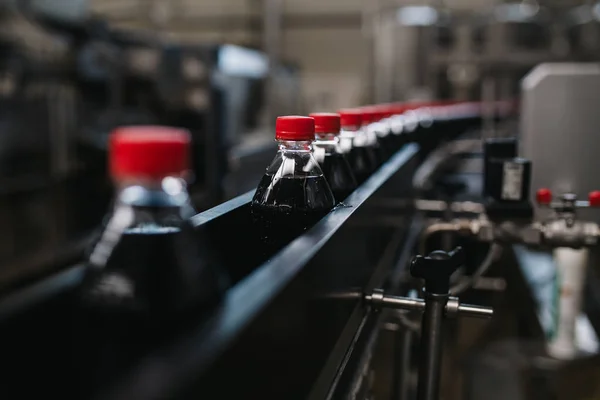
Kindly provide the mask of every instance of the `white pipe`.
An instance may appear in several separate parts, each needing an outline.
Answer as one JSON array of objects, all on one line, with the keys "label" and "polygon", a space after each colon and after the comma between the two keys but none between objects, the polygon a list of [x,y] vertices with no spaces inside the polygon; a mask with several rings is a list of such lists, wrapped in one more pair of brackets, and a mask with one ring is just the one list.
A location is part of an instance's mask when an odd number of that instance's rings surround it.
[{"label": "white pipe", "polygon": [[575,332],[576,322],[581,311],[582,295],[586,268],[589,253],[588,249],[575,249],[563,247],[557,247],[553,252],[556,269],[554,296],[554,319],[553,328],[549,333],[547,348],[550,355],[559,359],[573,359],[577,353],[577,345]]}]

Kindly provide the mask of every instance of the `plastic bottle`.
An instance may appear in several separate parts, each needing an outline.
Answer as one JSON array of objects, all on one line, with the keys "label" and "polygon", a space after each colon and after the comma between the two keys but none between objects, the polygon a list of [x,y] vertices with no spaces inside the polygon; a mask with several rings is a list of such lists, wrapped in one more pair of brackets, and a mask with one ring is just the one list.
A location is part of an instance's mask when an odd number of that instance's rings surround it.
[{"label": "plastic bottle", "polygon": [[251,208],[252,219],[266,247],[266,251],[276,251],[312,226],[328,213],[335,206],[336,201],[319,165],[313,156],[312,144],[315,135],[313,118],[302,116],[283,116],[276,119],[276,139],[279,144],[279,150],[259,184],[252,201]]},{"label": "plastic bottle", "polygon": [[189,170],[190,135],[187,131],[164,127],[119,127],[110,137],[110,171],[117,188],[113,209],[101,237],[91,250],[80,292],[81,308],[79,332],[75,340],[84,363],[90,363],[89,374],[82,378],[81,384],[90,387],[103,383],[177,328],[192,313],[203,312],[218,303],[224,288],[222,276],[207,258],[202,239],[189,220],[195,213],[190,201],[183,177]]},{"label": "plastic bottle", "polygon": [[404,113],[406,110],[406,105],[403,103],[396,103],[389,106],[390,110],[389,109],[390,117],[388,118],[388,122],[390,129],[390,134],[392,146],[393,150],[396,151],[402,147],[408,140],[408,130],[406,124]]},{"label": "plastic bottle", "polygon": [[403,115],[404,131],[411,141],[416,141],[420,142],[423,138],[424,135],[421,123],[423,119],[423,108],[428,106],[429,102],[419,101],[413,101],[411,102],[405,103]]},{"label": "plastic bottle", "polygon": [[439,118],[441,107],[441,102],[421,101],[415,101],[406,103],[403,115],[404,129],[406,137],[410,142],[418,142],[424,155],[427,154],[435,148],[441,139],[448,137],[448,132]]},{"label": "plastic bottle", "polygon": [[347,197],[356,189],[358,185],[346,156],[341,152],[339,143],[340,121],[340,115],[333,113],[314,113],[309,115],[315,120],[315,140],[313,144],[314,150],[314,156],[322,169],[325,177],[330,186],[335,197],[338,201],[342,201]]},{"label": "plastic bottle", "polygon": [[362,109],[363,115],[363,121],[364,129],[368,134],[378,157],[379,162],[382,163],[388,159],[395,151],[393,146],[390,126],[388,120],[388,112],[385,105],[374,106],[366,107]]},{"label": "plastic bottle", "polygon": [[362,129],[365,133],[368,139],[369,146],[372,148],[375,155],[376,163],[377,167],[382,164],[387,160],[389,153],[383,146],[382,138],[384,134],[383,129],[383,125],[379,123],[382,118],[381,112],[373,106],[368,107],[364,107],[360,109],[362,114]]},{"label": "plastic bottle", "polygon": [[377,106],[378,121],[378,126],[376,130],[376,133],[383,149],[385,151],[388,158],[393,155],[396,151],[394,145],[394,139],[391,128],[391,118],[393,114],[392,112],[391,105],[383,105]]},{"label": "plastic bottle", "polygon": [[419,110],[419,126],[420,130],[427,132],[431,139],[439,140],[440,136],[450,140],[472,129],[479,129],[481,125],[481,107],[479,103],[475,102],[459,102],[451,100],[441,100],[422,104]]},{"label": "plastic bottle", "polygon": [[369,146],[368,138],[361,128],[362,124],[362,112],[359,110],[340,110],[339,113],[341,120],[340,145],[342,152],[349,155],[348,160],[356,178],[358,184],[362,184],[374,172],[377,167],[377,163],[373,148]]}]

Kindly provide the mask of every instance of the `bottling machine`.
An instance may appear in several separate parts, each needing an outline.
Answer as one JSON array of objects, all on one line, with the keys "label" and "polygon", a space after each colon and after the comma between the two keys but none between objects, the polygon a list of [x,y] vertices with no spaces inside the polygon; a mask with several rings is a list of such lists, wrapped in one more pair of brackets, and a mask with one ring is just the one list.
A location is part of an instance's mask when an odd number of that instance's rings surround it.
[{"label": "bottling machine", "polygon": [[[599,71],[594,65],[542,65],[525,79],[518,113],[513,104],[420,104],[382,121],[391,129],[402,129],[403,144],[367,181],[317,224],[273,254],[258,253],[249,211],[252,191],[194,216],[193,224],[207,236],[220,266],[228,272],[232,283],[222,303],[209,314],[190,321],[186,328],[155,348],[95,394],[98,399],[234,398],[301,399],[576,399],[593,398],[598,392],[598,280],[593,263],[599,232],[595,207],[600,204],[593,154],[583,156],[596,140],[589,133],[597,117],[588,104],[597,104]],[[82,372],[71,356],[76,293],[84,266],[79,263],[0,298],[0,351],[5,369],[0,386],[9,398],[43,395],[73,398],[77,382],[70,379]],[[497,120],[496,137],[491,137],[482,128],[487,117]],[[516,118],[522,125],[517,133],[511,121]]]},{"label": "bottling machine", "polygon": [[398,2],[365,3],[365,7],[375,8],[368,16],[368,26],[372,27],[373,69],[371,78],[374,86],[374,100],[381,102],[425,90],[436,98],[485,99],[499,98],[506,99],[519,94],[519,82],[535,66],[544,62],[590,62],[598,60],[599,4],[595,1],[521,0],[495,0],[470,4],[439,1],[426,3],[414,1]]}]

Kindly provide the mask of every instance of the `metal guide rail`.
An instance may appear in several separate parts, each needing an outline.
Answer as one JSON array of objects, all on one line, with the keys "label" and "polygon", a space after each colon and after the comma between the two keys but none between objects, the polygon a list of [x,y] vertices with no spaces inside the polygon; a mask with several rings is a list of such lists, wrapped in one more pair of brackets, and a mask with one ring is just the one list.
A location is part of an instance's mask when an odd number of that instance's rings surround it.
[{"label": "metal guide rail", "polygon": [[[200,394],[207,398],[322,398],[347,390],[344,377],[361,336],[372,330],[377,317],[363,301],[363,294],[388,285],[400,252],[413,250],[405,247],[405,240],[410,231],[415,231],[412,206],[386,215],[377,205],[382,198],[412,198],[412,176],[419,163],[419,145],[406,144],[346,200],[311,229],[273,256],[253,252],[253,237],[249,209],[252,193],[248,193],[196,216],[193,221],[206,235],[218,261],[231,277],[232,285],[221,305],[208,316],[200,316],[182,332],[151,352],[97,395],[103,399],[155,399],[196,397]],[[81,279],[82,266],[76,266],[0,301],[0,351],[3,362],[10,372],[0,380],[5,392],[24,398],[42,393],[67,398],[75,397],[77,382],[74,378],[86,366],[74,365],[71,346],[75,339],[73,311],[76,303],[75,291]],[[19,383],[24,375],[31,384],[25,387]]]}]

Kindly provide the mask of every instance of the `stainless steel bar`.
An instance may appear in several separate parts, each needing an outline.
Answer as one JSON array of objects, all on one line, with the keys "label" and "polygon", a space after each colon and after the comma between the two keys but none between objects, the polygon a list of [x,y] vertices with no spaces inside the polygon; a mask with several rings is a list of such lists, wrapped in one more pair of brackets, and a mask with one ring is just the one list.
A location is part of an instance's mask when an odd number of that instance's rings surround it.
[{"label": "stainless steel bar", "polygon": [[390,296],[384,296],[382,300],[382,305],[386,307],[397,309],[407,310],[412,311],[419,311],[421,312],[425,310],[425,301],[421,299],[415,299],[402,297]]},{"label": "stainless steel bar", "polygon": [[493,309],[489,307],[476,306],[467,304],[460,304],[458,307],[458,315],[462,316],[478,318],[491,318],[493,315]]}]

